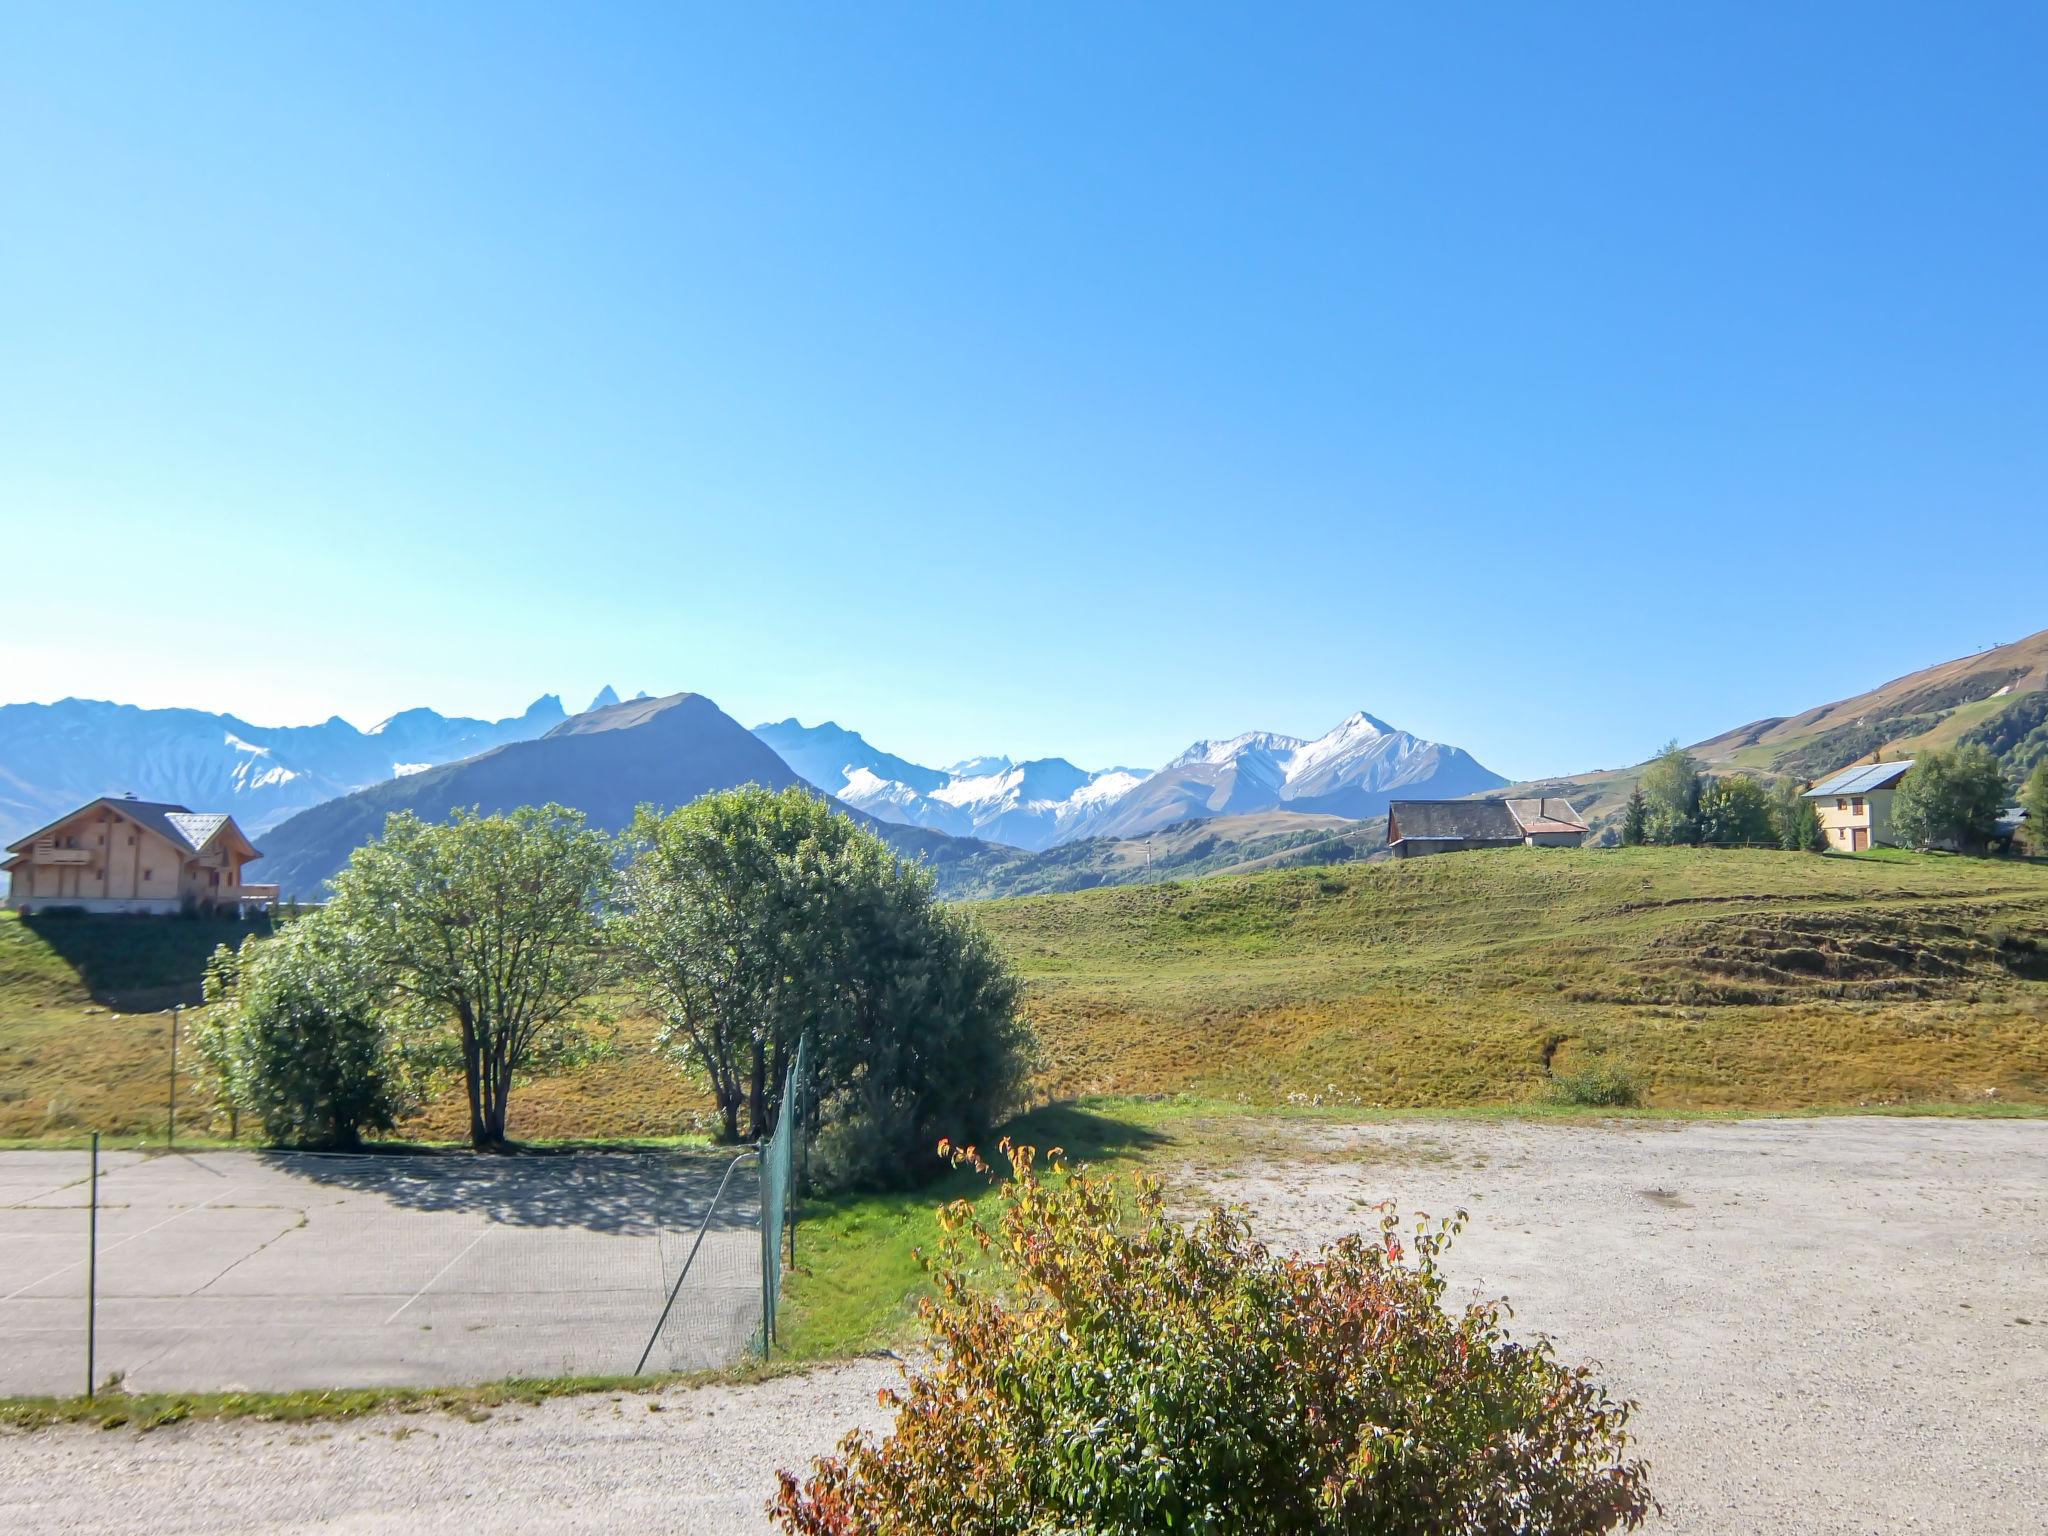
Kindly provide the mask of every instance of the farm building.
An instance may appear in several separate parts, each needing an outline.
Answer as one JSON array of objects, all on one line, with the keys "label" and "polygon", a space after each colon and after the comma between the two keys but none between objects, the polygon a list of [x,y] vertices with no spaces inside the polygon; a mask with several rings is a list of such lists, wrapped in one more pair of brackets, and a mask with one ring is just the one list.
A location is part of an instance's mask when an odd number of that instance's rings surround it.
[{"label": "farm building", "polygon": [[1387,839],[1389,851],[1396,859],[1481,848],[1519,846],[1580,846],[1589,829],[1570,802],[1558,796],[1498,800],[1394,801],[1389,805]]},{"label": "farm building", "polygon": [[1813,804],[1830,848],[1840,851],[1862,851],[1873,846],[1891,844],[1890,817],[1892,802],[1899,784],[1914,765],[1912,759],[1860,765],[1842,771],[1815,785],[1805,796]]},{"label": "farm building", "polygon": [[55,907],[122,913],[173,913],[186,906],[241,907],[274,902],[278,887],[244,883],[243,870],[261,856],[228,814],[192,812],[182,805],[141,801],[131,797],[97,799],[10,846],[0,868],[9,875],[8,908],[25,912]]}]

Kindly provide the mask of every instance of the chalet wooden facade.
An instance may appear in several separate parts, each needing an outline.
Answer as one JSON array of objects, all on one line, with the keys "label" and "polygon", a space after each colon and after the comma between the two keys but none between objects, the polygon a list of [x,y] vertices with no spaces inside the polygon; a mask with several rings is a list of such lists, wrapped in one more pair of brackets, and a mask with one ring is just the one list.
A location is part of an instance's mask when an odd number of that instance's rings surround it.
[{"label": "chalet wooden facade", "polygon": [[94,912],[169,913],[192,907],[218,909],[268,905],[278,897],[277,886],[247,883],[244,871],[262,856],[226,813],[196,813],[180,805],[105,796],[10,845],[0,868],[10,877],[6,906],[23,913],[59,907]]}]

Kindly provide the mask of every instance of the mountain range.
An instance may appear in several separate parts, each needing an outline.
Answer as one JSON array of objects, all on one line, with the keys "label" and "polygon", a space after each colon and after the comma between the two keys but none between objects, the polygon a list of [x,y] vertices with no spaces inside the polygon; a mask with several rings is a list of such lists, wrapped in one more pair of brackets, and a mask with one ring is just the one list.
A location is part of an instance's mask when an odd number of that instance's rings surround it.
[{"label": "mountain range", "polygon": [[977,758],[945,770],[923,766],[875,748],[861,736],[832,722],[809,728],[792,719],[756,727],[756,733],[812,785],[879,818],[1037,851],[1081,839],[1138,837],[1188,821],[1277,810],[1358,818],[1380,815],[1397,793],[1451,799],[1506,784],[1459,748],[1428,742],[1359,711],[1313,740],[1260,731],[1193,745],[1157,772],[1123,767],[1089,771],[1057,757],[1016,763],[1007,757]]},{"label": "mountain range", "polygon": [[[677,807],[713,790],[751,783],[778,790],[802,782],[784,760],[705,697],[687,693],[604,705],[561,722],[537,738],[507,742],[475,756],[375,784],[301,812],[274,828],[263,838],[262,880],[278,884],[286,896],[314,897],[357,847],[379,835],[388,814],[407,811],[427,820],[445,820],[455,809],[475,807],[489,814],[553,801],[580,810],[601,830],[623,830],[640,804]],[[982,852],[988,845],[916,828],[885,824],[842,804],[906,856],[937,865]]]},{"label": "mountain range", "polygon": [[[366,786],[475,755],[502,744],[536,738],[571,718],[557,695],[546,693],[519,715],[496,720],[444,716],[429,708],[407,709],[363,731],[337,715],[320,724],[282,727],[257,725],[231,715],[177,708],[153,709],[70,697],[53,704],[0,705],[0,847],[99,795],[133,792],[145,798],[226,811],[253,836],[304,810]],[[620,702],[609,685],[592,701],[591,710]]]},{"label": "mountain range", "polygon": [[[1423,740],[1360,711],[1314,740],[1261,732],[1195,743],[1156,772],[1120,767],[1089,771],[1061,758],[982,757],[935,769],[877,749],[853,729],[786,720],[747,730],[697,694],[621,702],[609,687],[576,717],[547,694],[521,715],[491,722],[410,709],[365,732],[337,718],[312,727],[260,727],[227,715],[76,700],[0,707],[0,841],[10,841],[95,796],[124,792],[233,813],[265,849],[259,877],[309,897],[395,809],[437,818],[468,804],[496,810],[553,800],[583,808],[602,827],[622,826],[638,803],[679,804],[707,790],[745,782],[811,785],[938,872],[945,893],[988,895],[1366,857],[1378,847],[1379,818],[1394,795],[1449,799],[1499,790],[1504,781],[1455,747]],[[1842,701],[1754,721],[1692,747],[1709,769],[1814,779],[1877,752],[1892,758],[1960,742],[1982,743],[1998,756],[2015,782],[2048,753],[2048,630],[1918,672]],[[1515,792],[1565,795],[1605,834],[1642,769],[1640,765],[1514,785]]]}]

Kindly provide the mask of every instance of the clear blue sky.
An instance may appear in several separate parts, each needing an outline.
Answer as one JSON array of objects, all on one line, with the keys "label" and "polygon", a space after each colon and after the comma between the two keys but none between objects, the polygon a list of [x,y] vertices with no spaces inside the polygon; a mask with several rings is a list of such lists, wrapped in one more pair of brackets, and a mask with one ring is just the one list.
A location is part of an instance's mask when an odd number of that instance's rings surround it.
[{"label": "clear blue sky", "polygon": [[1314,734],[1361,707],[1520,775],[1614,764],[2048,625],[2048,90],[2048,10],[2036,5],[1265,7],[4,4],[0,24],[0,698],[87,696],[232,709],[258,721],[377,716],[404,705],[503,714],[550,690],[579,705],[598,685],[706,692],[742,719],[831,716],[924,761],[991,751],[1153,764],[1197,737],[1257,727]]}]

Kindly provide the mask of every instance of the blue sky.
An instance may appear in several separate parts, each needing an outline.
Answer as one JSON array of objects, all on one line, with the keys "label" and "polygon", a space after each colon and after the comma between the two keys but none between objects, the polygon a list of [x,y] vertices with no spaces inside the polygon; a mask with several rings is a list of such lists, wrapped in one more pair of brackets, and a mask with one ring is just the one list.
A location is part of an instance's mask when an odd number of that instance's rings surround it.
[{"label": "blue sky", "polygon": [[834,716],[890,750],[936,762],[983,750],[1151,765],[1194,739],[1257,727],[1316,734],[1356,707],[1467,749],[1510,776],[1611,765],[1765,714],[1797,709],[2048,624],[2041,560],[2048,473],[2048,13],[2036,6],[1439,7],[14,5],[0,13],[0,569],[0,698],[82,695],[233,710],[260,721],[379,716],[403,705],[508,714],[542,691],[697,689],[743,719]]}]

